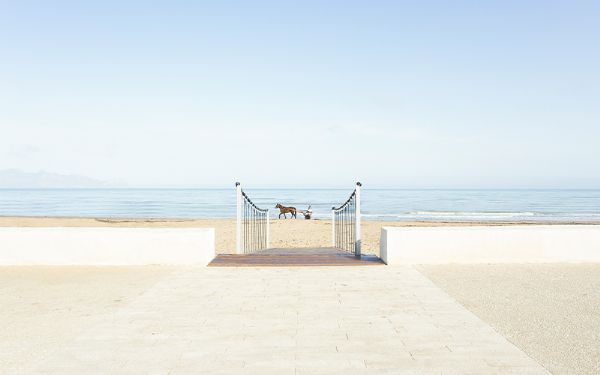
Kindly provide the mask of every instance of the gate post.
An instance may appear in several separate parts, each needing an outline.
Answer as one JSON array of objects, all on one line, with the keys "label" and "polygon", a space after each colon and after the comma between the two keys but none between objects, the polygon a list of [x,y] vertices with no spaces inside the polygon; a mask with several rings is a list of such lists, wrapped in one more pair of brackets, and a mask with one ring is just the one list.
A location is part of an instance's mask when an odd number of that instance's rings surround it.
[{"label": "gate post", "polygon": [[356,188],[355,221],[355,257],[361,258],[361,207],[360,209],[361,201],[361,188],[362,184],[358,181],[356,184]]},{"label": "gate post", "polygon": [[236,218],[237,216],[236,223],[236,254],[242,254],[241,236],[241,232],[242,226],[241,227],[242,211],[241,183],[236,182]]},{"label": "gate post", "polygon": [[332,247],[336,247],[336,237],[335,218],[335,207],[332,207],[332,222]]},{"label": "gate post", "polygon": [[266,248],[270,248],[270,214],[269,209],[267,209],[266,214],[266,222],[267,226],[266,237]]}]

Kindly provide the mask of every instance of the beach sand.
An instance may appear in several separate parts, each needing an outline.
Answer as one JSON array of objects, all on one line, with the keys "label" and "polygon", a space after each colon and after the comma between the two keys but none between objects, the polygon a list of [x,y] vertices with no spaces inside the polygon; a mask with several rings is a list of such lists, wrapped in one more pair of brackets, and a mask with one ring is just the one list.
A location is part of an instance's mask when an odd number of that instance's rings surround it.
[{"label": "beach sand", "polygon": [[465,307],[477,315],[554,374],[600,374],[600,264],[482,264],[476,265],[421,265],[418,269]]},{"label": "beach sand", "polygon": [[[229,219],[116,219],[86,218],[21,217],[0,217],[0,227],[94,227],[98,226],[131,227],[206,227],[215,228],[216,234],[216,253],[235,253],[235,219]],[[327,220],[281,219],[271,219],[271,247],[281,248],[298,247],[331,247],[331,221]],[[510,225],[516,223],[506,222],[493,224],[482,222],[416,222],[372,221],[363,220],[361,225],[362,239],[362,253],[379,255],[379,246],[381,226],[447,226],[470,225]],[[533,223],[518,223],[522,224],[535,224]]]}]

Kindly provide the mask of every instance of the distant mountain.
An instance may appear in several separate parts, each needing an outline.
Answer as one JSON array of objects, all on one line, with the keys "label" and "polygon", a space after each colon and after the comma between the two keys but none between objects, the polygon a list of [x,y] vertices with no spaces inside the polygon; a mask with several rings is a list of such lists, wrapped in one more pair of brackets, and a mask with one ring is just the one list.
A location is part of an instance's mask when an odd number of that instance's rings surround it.
[{"label": "distant mountain", "polygon": [[6,170],[0,170],[0,188],[88,188],[105,187],[107,183],[84,176],[76,175],[64,175],[42,171],[38,172],[27,172],[15,169],[8,169]]}]

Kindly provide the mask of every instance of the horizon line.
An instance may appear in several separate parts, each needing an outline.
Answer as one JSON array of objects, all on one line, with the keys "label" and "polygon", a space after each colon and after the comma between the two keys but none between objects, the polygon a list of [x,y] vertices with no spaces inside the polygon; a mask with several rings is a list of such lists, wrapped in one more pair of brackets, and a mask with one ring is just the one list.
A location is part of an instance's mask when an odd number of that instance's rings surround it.
[{"label": "horizon line", "polygon": [[[70,187],[66,186],[62,187],[28,187],[0,187],[0,190],[234,190],[236,187],[216,187],[184,186],[108,186]],[[532,191],[553,190],[600,190],[600,187],[501,187],[497,188],[489,187],[376,187],[366,187],[363,185],[362,190],[403,190],[407,191],[416,190],[444,190],[448,191],[457,190],[467,191],[472,190],[483,191],[487,190],[492,191],[514,191],[519,190],[524,191],[528,190]],[[273,187],[245,187],[250,190],[348,190],[353,186],[345,187],[287,187],[275,186]]]}]

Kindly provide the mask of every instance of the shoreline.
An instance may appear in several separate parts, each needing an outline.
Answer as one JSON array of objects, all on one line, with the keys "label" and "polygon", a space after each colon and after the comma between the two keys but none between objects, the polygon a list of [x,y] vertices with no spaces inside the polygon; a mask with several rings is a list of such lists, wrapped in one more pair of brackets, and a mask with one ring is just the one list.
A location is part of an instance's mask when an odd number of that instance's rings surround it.
[{"label": "shoreline", "polygon": [[[105,224],[142,223],[200,223],[210,221],[236,221],[235,217],[223,218],[187,218],[165,217],[113,217],[91,216],[26,216],[0,215],[0,227],[12,226],[13,221],[35,225],[41,225],[43,221],[63,221],[67,222],[84,221],[92,221]],[[600,220],[595,221],[575,220],[531,220],[527,221],[505,220],[395,220],[368,219],[364,217],[360,219],[364,223],[388,223],[392,226],[447,226],[470,225],[476,226],[481,225],[501,226],[510,225],[600,225]],[[330,219],[324,219],[314,218],[310,220],[306,220],[301,218],[295,219],[283,219],[271,218],[271,223],[285,220],[293,222],[330,222]]]}]

